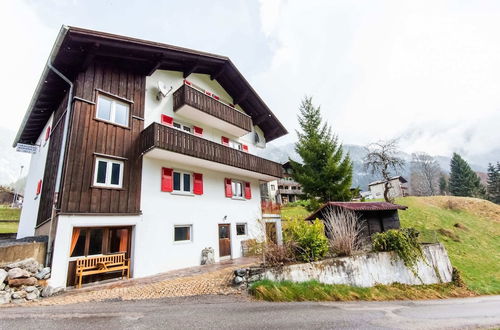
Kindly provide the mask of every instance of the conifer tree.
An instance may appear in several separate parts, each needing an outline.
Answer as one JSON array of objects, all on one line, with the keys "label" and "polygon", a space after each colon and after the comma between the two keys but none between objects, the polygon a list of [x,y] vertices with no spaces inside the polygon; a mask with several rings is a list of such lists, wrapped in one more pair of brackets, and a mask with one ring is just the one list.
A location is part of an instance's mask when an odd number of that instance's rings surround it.
[{"label": "conifer tree", "polygon": [[500,162],[497,162],[496,166],[490,163],[488,166],[487,190],[488,199],[496,204],[500,204]]},{"label": "conifer tree", "polygon": [[485,194],[485,190],[481,183],[479,178],[466,161],[458,154],[454,153],[450,163],[450,176],[448,184],[450,193],[455,196],[478,197],[483,198]]},{"label": "conifer tree", "polygon": [[301,184],[303,191],[309,199],[315,200],[317,197],[321,202],[349,200],[351,195],[350,190],[352,179],[352,163],[348,154],[344,155],[343,148],[339,143],[336,135],[332,133],[332,129],[327,123],[323,123],[319,107],[313,105],[311,97],[305,97],[300,105],[298,119],[300,128],[297,132],[298,137],[298,141],[295,145],[295,149],[302,159],[302,163],[297,162],[290,160],[293,172],[292,177]]}]

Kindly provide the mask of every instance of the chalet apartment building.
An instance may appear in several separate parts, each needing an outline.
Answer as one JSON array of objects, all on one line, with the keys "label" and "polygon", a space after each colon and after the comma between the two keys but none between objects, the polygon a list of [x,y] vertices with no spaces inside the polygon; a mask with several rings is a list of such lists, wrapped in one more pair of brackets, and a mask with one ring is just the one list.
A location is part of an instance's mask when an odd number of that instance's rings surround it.
[{"label": "chalet apartment building", "polygon": [[[180,268],[200,265],[202,249],[212,247],[215,251],[215,261],[242,256],[241,241],[262,236],[260,185],[283,176],[281,165],[255,155],[257,148],[266,148],[266,143],[287,134],[286,130],[229,59],[225,57],[148,41],[78,28],[62,26],[14,144],[36,145],[39,149],[32,156],[18,238],[34,235],[49,235],[49,250],[53,241],[53,249],[49,255],[52,265],[51,286],[73,285],[75,259],[87,256],[126,252],[131,261],[133,277],[140,277]],[[279,217],[274,228],[280,230]]]}]

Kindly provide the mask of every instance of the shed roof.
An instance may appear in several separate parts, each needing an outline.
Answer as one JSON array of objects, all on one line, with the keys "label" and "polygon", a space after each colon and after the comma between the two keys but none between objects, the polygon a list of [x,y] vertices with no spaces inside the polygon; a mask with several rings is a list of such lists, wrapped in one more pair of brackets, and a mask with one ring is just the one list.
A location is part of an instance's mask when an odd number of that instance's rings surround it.
[{"label": "shed roof", "polygon": [[[156,69],[180,71],[186,76],[192,73],[209,74],[211,79],[216,79],[220,84],[233,98],[233,103],[240,105],[246,113],[252,117],[254,124],[259,126],[263,131],[268,142],[286,134],[288,132],[228,57],[222,56],[166,44],[117,35],[74,27],[63,26],[60,31],[49,57],[48,61],[72,81],[79,72],[84,71],[89,64],[97,59],[109,61],[146,75],[151,75]],[[34,144],[51,114],[64,98],[68,85],[46,66],[41,77],[14,142],[14,146],[18,143]]]},{"label": "shed roof", "polygon": [[317,210],[307,217],[306,220],[313,220],[317,218],[325,208],[332,206],[335,207],[339,207],[354,211],[375,211],[398,210],[406,210],[407,206],[400,205],[386,202],[327,202]]}]

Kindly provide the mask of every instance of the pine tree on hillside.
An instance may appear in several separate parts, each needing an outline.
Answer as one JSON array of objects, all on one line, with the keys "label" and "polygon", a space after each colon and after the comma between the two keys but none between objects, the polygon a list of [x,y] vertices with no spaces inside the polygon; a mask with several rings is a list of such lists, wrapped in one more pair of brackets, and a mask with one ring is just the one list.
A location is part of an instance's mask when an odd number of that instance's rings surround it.
[{"label": "pine tree on hillside", "polygon": [[455,196],[478,197],[483,198],[485,194],[485,190],[480,181],[480,179],[465,160],[461,156],[456,153],[454,153],[450,163],[450,177],[448,183],[448,187],[451,194]]},{"label": "pine tree on hillside", "polygon": [[487,191],[488,199],[496,204],[500,204],[500,162],[497,162],[496,166],[490,163],[488,166],[487,176],[488,174],[487,183]]},{"label": "pine tree on hillside", "polygon": [[309,199],[319,198],[321,202],[345,200],[349,200],[351,195],[350,190],[352,179],[352,163],[348,154],[344,155],[343,148],[327,123],[323,123],[320,111],[320,107],[314,107],[311,97],[305,97],[301,103],[299,110],[298,120],[300,125],[300,130],[297,131],[298,141],[295,145],[295,149],[302,159],[303,164],[290,160],[292,168],[292,175],[295,180],[301,184],[303,191]]}]

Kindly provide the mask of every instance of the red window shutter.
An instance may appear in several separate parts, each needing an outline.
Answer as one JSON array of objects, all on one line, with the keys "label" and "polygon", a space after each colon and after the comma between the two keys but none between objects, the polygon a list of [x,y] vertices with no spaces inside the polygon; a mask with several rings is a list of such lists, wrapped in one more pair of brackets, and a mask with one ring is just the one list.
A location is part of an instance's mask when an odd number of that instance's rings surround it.
[{"label": "red window shutter", "polygon": [[217,100],[221,99],[218,97],[220,96],[218,96],[214,94],[212,94],[212,97]]},{"label": "red window shutter", "polygon": [[207,91],[205,91],[205,94],[209,96],[212,96],[212,93]]},{"label": "red window shutter", "polygon": [[203,175],[200,173],[193,173],[194,180],[193,191],[195,195],[202,195],[203,193]]},{"label": "red window shutter", "polygon": [[193,126],[194,134],[200,136],[204,135],[203,134],[203,128],[195,126]]},{"label": "red window shutter", "polygon": [[173,126],[173,118],[169,116],[162,114],[161,117],[161,124],[164,124],[169,126]]},{"label": "red window shutter", "polygon": [[232,183],[230,178],[225,178],[225,196],[228,197],[232,197],[233,194],[232,189]]},{"label": "red window shutter", "polygon": [[185,84],[191,86],[192,85],[191,82],[185,79],[184,82]]},{"label": "red window shutter", "polygon": [[243,151],[248,152],[249,152],[248,145],[243,144],[242,147]]},{"label": "red window shutter", "polygon": [[245,199],[250,199],[252,198],[251,193],[251,191],[250,182],[245,182],[245,188],[244,192],[245,196]]},{"label": "red window shutter", "polygon": [[51,130],[51,126],[48,126],[46,132],[45,137],[45,141],[47,141],[50,137]]},{"label": "red window shutter", "polygon": [[41,192],[42,184],[42,180],[39,180],[37,184],[36,193],[36,195],[39,195]]},{"label": "red window shutter", "polygon": [[233,104],[229,104],[230,107],[235,108],[235,105]]},{"label": "red window shutter", "polygon": [[222,136],[221,139],[222,144],[226,146],[229,146],[229,138]]},{"label": "red window shutter", "polygon": [[161,185],[161,191],[166,192],[172,192],[173,190],[173,169],[167,168],[162,168]]}]

